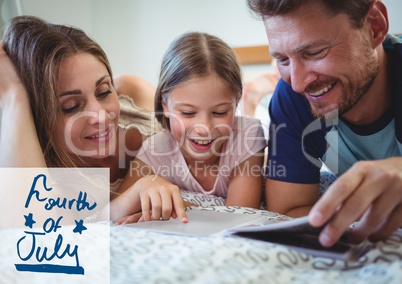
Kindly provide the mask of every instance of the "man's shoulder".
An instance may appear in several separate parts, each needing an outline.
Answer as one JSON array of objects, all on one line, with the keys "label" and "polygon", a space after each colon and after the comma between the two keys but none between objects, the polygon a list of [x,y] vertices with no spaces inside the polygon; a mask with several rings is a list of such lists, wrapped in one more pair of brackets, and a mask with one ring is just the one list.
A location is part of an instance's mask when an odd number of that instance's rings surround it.
[{"label": "man's shoulder", "polygon": [[271,100],[271,104],[274,103],[279,104],[280,107],[284,106],[289,107],[300,109],[306,109],[311,116],[310,107],[308,101],[300,94],[294,91],[291,86],[282,79],[281,78],[274,93]]},{"label": "man's shoulder", "polygon": [[387,50],[394,49],[397,47],[402,47],[402,35],[400,36],[395,36],[391,34],[388,34],[383,42],[383,48]]},{"label": "man's shoulder", "polygon": [[280,79],[271,100],[269,110],[272,120],[276,123],[280,123],[288,121],[299,122],[305,125],[310,123],[316,119],[311,113],[311,109],[309,103],[301,94],[297,93],[292,89],[290,85],[286,83],[283,79]]}]

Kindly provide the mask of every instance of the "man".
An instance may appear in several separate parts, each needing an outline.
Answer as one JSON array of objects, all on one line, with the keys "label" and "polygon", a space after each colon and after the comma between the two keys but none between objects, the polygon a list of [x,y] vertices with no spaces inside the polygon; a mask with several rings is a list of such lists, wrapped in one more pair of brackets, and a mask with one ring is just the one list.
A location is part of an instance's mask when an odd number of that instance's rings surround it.
[{"label": "man", "polygon": [[[360,220],[353,234],[355,240],[360,241],[367,237],[373,241],[384,239],[402,224],[402,40],[388,34],[388,20],[386,6],[378,0],[248,0],[249,8],[262,18],[270,46],[270,53],[276,60],[281,77],[270,104],[271,126],[266,187],[267,209],[296,217],[309,214],[310,223],[314,226],[320,226],[329,221],[320,236],[320,242],[325,246],[332,246],[351,223]],[[317,203],[317,197],[320,168],[323,161],[338,177]]]}]

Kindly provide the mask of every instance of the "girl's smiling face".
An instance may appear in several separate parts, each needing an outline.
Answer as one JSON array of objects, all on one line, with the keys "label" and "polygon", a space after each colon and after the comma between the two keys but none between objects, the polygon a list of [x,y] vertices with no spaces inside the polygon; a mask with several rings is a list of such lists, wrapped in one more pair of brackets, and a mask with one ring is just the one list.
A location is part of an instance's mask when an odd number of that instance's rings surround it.
[{"label": "girl's smiling face", "polygon": [[187,162],[193,162],[201,160],[206,160],[214,156],[218,156],[222,149],[224,143],[232,134],[232,127],[234,119],[236,104],[236,95],[232,93],[225,83],[214,73],[204,77],[197,77],[175,87],[163,102],[164,115],[169,118],[170,128],[172,135],[180,144],[180,148]]},{"label": "girl's smiling face", "polygon": [[65,59],[60,66],[57,85],[56,94],[58,94],[61,117],[57,131],[56,138],[65,151],[71,154],[77,155],[84,159],[89,158],[102,159],[114,154],[117,146],[117,136],[118,122],[120,109],[117,95],[112,85],[112,80],[104,64],[95,57],[87,53],[78,53]]}]

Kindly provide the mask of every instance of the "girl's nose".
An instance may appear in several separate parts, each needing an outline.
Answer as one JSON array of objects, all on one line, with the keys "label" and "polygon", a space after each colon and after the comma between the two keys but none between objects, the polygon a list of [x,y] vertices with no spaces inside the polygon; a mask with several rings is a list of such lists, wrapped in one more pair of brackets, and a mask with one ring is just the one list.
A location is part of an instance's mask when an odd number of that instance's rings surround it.
[{"label": "girl's nose", "polygon": [[210,131],[210,129],[206,124],[202,123],[198,123],[194,125],[192,127],[197,135],[205,137],[211,134]]},{"label": "girl's nose", "polygon": [[205,114],[201,116],[200,116],[197,122],[195,129],[198,134],[203,135],[210,135],[212,130],[213,125],[212,118],[209,114]]}]

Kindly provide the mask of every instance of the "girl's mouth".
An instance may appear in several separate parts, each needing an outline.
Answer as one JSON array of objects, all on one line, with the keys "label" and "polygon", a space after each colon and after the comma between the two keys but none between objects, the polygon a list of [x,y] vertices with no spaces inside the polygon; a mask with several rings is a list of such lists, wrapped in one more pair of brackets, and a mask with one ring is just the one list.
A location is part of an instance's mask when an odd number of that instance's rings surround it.
[{"label": "girl's mouth", "polygon": [[189,140],[191,144],[195,149],[200,150],[208,150],[212,145],[215,139],[209,140],[196,139],[192,139],[190,138]]},{"label": "girl's mouth", "polygon": [[199,145],[204,145],[204,146],[212,143],[214,141],[212,140],[203,140],[193,139],[189,139],[194,143],[195,143]]}]

